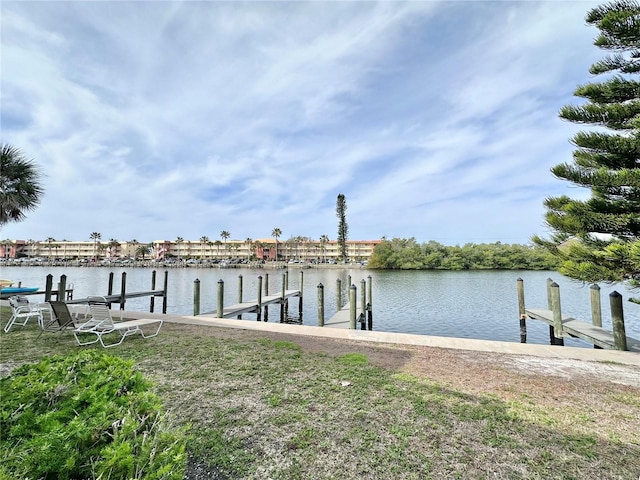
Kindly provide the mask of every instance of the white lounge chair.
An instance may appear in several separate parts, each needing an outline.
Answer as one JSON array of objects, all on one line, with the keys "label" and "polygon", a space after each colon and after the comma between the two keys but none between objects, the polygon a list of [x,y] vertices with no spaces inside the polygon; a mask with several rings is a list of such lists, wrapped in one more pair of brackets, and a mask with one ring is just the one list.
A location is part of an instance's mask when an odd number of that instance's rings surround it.
[{"label": "white lounge chair", "polygon": [[38,305],[32,303],[24,296],[13,296],[8,299],[12,310],[12,314],[8,322],[4,328],[4,332],[7,333],[14,325],[25,326],[29,320],[33,318],[37,319],[38,323],[42,328],[43,324],[43,319],[42,312]]},{"label": "white lounge chair", "polygon": [[[91,318],[86,322],[76,326],[73,332],[76,339],[79,345],[87,345],[95,343],[99,341],[103,347],[107,348],[120,345],[128,335],[140,334],[144,338],[150,338],[156,336],[159,332],[163,323],[162,319],[140,319],[124,321],[114,321],[111,315],[111,311],[104,297],[88,297]],[[119,341],[111,343],[105,343],[103,337],[115,332],[120,335]],[[97,337],[88,341],[84,341],[79,337],[91,334]],[[145,333],[142,327],[148,326],[153,325],[149,330],[153,331],[149,334]]]}]

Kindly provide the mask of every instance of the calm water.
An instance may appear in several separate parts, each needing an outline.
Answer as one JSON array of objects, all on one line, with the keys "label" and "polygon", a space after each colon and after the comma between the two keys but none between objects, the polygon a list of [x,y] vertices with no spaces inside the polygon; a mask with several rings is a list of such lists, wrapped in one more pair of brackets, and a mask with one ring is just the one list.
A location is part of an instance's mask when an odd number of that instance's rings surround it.
[{"label": "calm water", "polygon": [[[551,278],[560,285],[562,313],[590,322],[590,288],[553,272],[521,271],[380,271],[356,268],[352,269],[303,269],[303,324],[317,325],[317,288],[320,283],[324,285],[325,319],[329,319],[337,310],[336,297],[337,279],[342,280],[343,302],[348,298],[346,291],[349,276],[358,289],[356,300],[360,303],[361,281],[371,276],[372,288],[374,330],[519,342],[519,327],[516,282],[518,278],[524,279],[525,301],[528,307],[546,308],[546,279]],[[268,279],[270,294],[281,291],[283,270],[177,268],[168,270],[168,313],[191,315],[193,311],[193,286],[196,279],[201,281],[201,312],[215,311],[218,280],[225,282],[225,305],[236,303],[238,295],[238,277],[243,276],[243,300],[255,299],[259,274]],[[53,275],[55,285],[62,274],[67,274],[67,283],[74,284],[74,298],[107,293],[109,272],[114,272],[114,292],[120,292],[121,273],[127,271],[127,291],[151,290],[152,268],[2,267],[0,276],[26,286],[44,287],[47,273]],[[640,296],[624,287],[601,285],[601,293],[604,327],[611,329],[608,295],[615,290],[622,294],[627,335],[640,339],[640,307],[625,301],[632,296]],[[548,326],[538,321],[528,320],[528,343],[548,344]],[[127,300],[127,310],[149,310],[149,298]],[[289,269],[289,289],[300,288],[300,269]],[[162,289],[164,269],[157,269],[156,289]],[[270,321],[279,320],[279,306],[271,306]],[[580,340],[566,339],[565,345],[591,347]],[[290,300],[289,313],[299,312],[296,298]],[[156,312],[161,311],[160,300],[156,298]],[[247,320],[255,319],[255,315],[247,314],[243,318]]]}]

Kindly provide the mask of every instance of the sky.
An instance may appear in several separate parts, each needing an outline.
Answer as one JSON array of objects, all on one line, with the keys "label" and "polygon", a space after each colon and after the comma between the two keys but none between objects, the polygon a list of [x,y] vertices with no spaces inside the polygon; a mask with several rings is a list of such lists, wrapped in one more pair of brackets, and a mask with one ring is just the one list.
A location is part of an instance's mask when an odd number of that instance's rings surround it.
[{"label": "sky", "polygon": [[587,11],[603,2],[581,1],[362,1],[226,2],[204,1],[2,1],[0,66],[1,142],[18,148],[42,170],[42,203],[21,222],[2,226],[1,239],[88,241],[94,231],[104,240],[136,241],[219,239],[224,230],[235,240],[270,238],[275,227],[281,229],[280,241],[295,236],[337,239],[336,198],[345,195],[349,239],[411,238],[451,245],[495,242],[528,244],[534,234],[546,236],[544,198],[563,194],[584,199],[590,193],[552,176],[550,168],[573,159],[570,138],[583,127],[558,119],[558,112],[563,105],[585,103],[573,95],[576,87],[594,80],[587,68],[606,54],[592,44],[598,30],[584,22]]}]

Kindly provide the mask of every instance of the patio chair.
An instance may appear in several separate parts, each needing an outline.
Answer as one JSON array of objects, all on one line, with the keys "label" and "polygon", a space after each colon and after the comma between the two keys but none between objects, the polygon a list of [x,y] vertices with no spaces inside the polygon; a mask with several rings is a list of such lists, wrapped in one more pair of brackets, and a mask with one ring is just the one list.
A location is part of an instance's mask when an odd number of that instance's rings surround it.
[{"label": "patio chair", "polygon": [[7,333],[14,325],[25,326],[29,320],[33,318],[37,319],[38,323],[42,328],[43,324],[43,319],[42,312],[38,305],[32,303],[24,296],[13,296],[9,298],[9,303],[12,310],[12,314],[7,324],[4,328],[4,332]]},{"label": "patio chair", "polygon": [[[87,345],[100,342],[103,347],[108,348],[120,345],[126,337],[136,334],[140,334],[144,338],[150,338],[156,336],[159,332],[163,323],[162,319],[140,319],[114,322],[105,297],[88,297],[89,309],[91,316],[90,320],[76,327],[73,332],[76,339],[79,345]],[[116,333],[120,336],[118,342],[106,343],[103,338],[112,333]],[[97,336],[89,341],[83,341],[80,337],[88,334]],[[146,326],[154,326],[148,329],[151,332],[146,334],[142,327]]]},{"label": "patio chair", "polygon": [[44,304],[48,308],[42,308],[43,312],[47,309],[50,313],[50,321],[43,326],[43,330],[38,337],[46,331],[49,332],[61,332],[66,329],[79,327],[81,325],[86,325],[91,322],[90,318],[81,319],[77,313],[71,312],[67,304],[62,301],[51,301]]}]

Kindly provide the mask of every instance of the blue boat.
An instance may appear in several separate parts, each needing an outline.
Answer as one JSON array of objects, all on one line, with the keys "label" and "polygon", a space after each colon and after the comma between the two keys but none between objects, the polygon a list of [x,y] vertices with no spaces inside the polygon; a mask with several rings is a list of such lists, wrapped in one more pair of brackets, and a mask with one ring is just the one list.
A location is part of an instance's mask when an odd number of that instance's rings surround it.
[{"label": "blue boat", "polygon": [[40,289],[37,287],[7,287],[0,289],[0,294],[13,294],[30,293],[38,291]]}]

